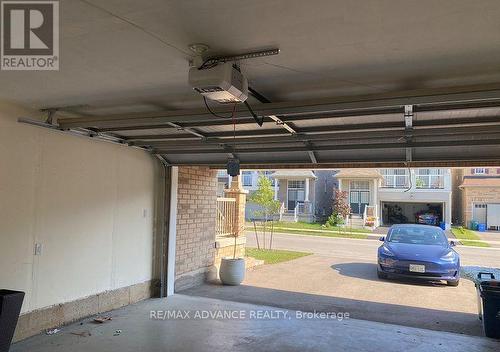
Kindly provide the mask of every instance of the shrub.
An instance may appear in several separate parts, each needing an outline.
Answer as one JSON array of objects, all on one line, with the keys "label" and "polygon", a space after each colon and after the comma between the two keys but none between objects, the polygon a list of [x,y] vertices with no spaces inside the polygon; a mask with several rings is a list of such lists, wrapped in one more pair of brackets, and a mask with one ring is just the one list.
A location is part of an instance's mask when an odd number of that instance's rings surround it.
[{"label": "shrub", "polygon": [[331,216],[327,220],[325,224],[326,227],[335,227],[344,224],[346,217],[350,214],[351,210],[350,206],[347,201],[347,192],[338,190],[335,190],[333,205],[333,212]]},{"label": "shrub", "polygon": [[345,223],[345,219],[341,215],[337,213],[333,213],[327,220],[325,226],[328,227],[335,227],[341,225]]}]

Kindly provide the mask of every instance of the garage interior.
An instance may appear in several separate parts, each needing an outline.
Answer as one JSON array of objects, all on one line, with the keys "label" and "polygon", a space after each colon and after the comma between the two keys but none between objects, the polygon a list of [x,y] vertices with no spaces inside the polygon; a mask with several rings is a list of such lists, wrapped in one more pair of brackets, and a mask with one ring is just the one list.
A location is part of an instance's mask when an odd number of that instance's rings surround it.
[{"label": "garage interior", "polygon": [[[199,285],[213,274],[215,259],[216,170],[225,168],[229,158],[239,160],[241,169],[257,169],[496,166],[500,164],[500,5],[495,1],[390,2],[296,1],[211,2],[117,1],[71,0],[60,4],[60,71],[0,71],[0,287],[26,292],[11,352],[181,350],[191,351],[234,350],[242,351],[297,350],[321,351],[332,348],[358,350],[382,348],[389,350],[493,351],[499,347],[496,340],[409,327],[397,327],[404,338],[395,337],[393,325],[354,319],[346,322],[292,321],[201,321],[171,320],[161,323],[148,318],[151,310],[269,309],[264,303],[256,305],[177,293]],[[249,108],[242,104],[223,105],[204,100],[188,83],[188,71],[197,54],[189,49],[192,43],[207,44],[206,60],[225,58],[279,48],[277,55],[237,59],[238,68],[249,79]],[[113,310],[114,321],[98,327],[88,339],[70,334],[78,325],[66,325]],[[63,332],[52,336],[44,332],[63,325]],[[111,336],[120,329],[122,336]]]},{"label": "garage interior", "polygon": [[402,224],[409,223],[418,223],[430,225],[439,225],[443,220],[443,209],[444,205],[441,203],[423,203],[397,202],[382,202],[382,220],[384,225]]}]

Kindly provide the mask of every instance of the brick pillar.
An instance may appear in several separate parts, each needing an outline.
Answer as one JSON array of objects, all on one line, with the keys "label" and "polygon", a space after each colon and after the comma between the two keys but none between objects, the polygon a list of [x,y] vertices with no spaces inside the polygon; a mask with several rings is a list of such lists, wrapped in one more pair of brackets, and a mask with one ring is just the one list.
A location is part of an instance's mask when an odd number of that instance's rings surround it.
[{"label": "brick pillar", "polygon": [[[224,191],[227,198],[234,198],[235,202],[236,210],[234,228],[238,232],[237,235],[239,236],[236,240],[232,237],[220,238],[216,240],[216,251],[214,264],[217,269],[216,275],[217,277],[211,276],[208,281],[218,278],[218,270],[219,270],[221,261],[223,257],[227,257],[232,258],[235,254],[237,258],[241,258],[245,256],[245,250],[246,238],[244,233],[245,219],[245,208],[247,191],[242,188],[240,175],[239,176],[233,177],[229,188]],[[235,241],[236,243],[236,249],[235,246]]]},{"label": "brick pillar", "polygon": [[245,218],[245,212],[246,198],[248,191],[243,189],[240,176],[236,176],[232,178],[232,181],[228,190],[226,188],[225,193],[226,197],[236,199],[236,214],[235,219],[234,228],[238,236],[244,236]]}]

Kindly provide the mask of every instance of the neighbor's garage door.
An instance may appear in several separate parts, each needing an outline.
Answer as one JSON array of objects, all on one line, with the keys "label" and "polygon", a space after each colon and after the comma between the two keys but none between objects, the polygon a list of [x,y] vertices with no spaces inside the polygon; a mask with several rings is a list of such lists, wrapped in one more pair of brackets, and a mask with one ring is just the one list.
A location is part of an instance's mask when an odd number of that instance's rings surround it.
[{"label": "neighbor's garage door", "polygon": [[476,221],[481,224],[486,223],[487,215],[487,209],[488,205],[483,203],[475,203],[474,205],[473,216],[473,220]]},{"label": "neighbor's garage door", "polygon": [[487,227],[489,228],[493,228],[491,227],[498,229],[500,226],[500,204],[487,204],[487,218],[486,216],[487,222]]}]

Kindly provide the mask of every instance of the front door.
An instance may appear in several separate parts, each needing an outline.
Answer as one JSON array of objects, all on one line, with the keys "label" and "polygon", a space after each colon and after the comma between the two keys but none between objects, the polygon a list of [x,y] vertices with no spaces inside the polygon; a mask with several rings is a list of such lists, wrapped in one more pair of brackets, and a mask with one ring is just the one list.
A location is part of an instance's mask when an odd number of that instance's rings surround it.
[{"label": "front door", "polygon": [[366,206],[369,205],[370,193],[369,191],[354,190],[350,190],[350,202],[351,212],[354,214],[363,214]]},{"label": "front door", "polygon": [[287,199],[288,197],[287,208],[289,210],[294,210],[297,205],[297,203],[304,202],[305,198],[305,181],[289,180],[288,182]]}]

